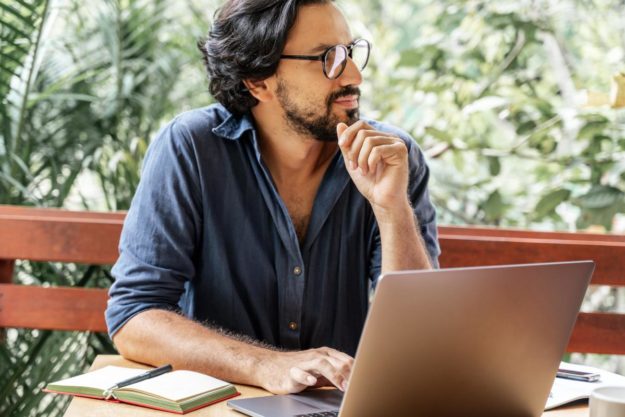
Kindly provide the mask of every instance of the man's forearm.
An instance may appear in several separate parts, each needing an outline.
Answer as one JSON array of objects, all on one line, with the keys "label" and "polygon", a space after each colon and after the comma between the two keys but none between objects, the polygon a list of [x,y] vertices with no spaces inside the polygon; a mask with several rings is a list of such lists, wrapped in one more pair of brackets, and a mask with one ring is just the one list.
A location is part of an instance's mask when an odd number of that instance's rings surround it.
[{"label": "man's forearm", "polygon": [[382,273],[401,270],[420,269],[430,269],[431,263],[418,228],[417,222],[406,193],[408,188],[410,167],[409,150],[406,141],[395,135],[376,130],[365,121],[361,120],[349,126],[341,122],[337,126],[338,143],[344,158],[347,171],[358,190],[371,204],[379,227],[382,251]]},{"label": "man's forearm", "polygon": [[407,199],[405,204],[390,210],[374,210],[380,233],[382,252],[382,273],[404,270],[423,269],[431,269],[431,263],[422,238],[419,232],[419,228],[413,211]]},{"label": "man's forearm", "polygon": [[261,381],[257,378],[258,374],[255,370],[270,350],[234,339],[170,311],[153,309],[145,311],[134,317],[119,330],[114,337],[115,345],[123,356],[129,359],[153,365],[161,365],[169,362],[177,369],[187,369],[199,371],[231,382],[253,385],[261,385]]},{"label": "man's forearm", "polygon": [[294,352],[283,352],[235,339],[172,312],[154,309],[145,311],[132,318],[114,335],[114,341],[120,353],[129,359],[153,365],[172,364],[175,369],[187,369],[205,373],[230,382],[259,386],[275,394],[284,394],[298,392],[312,386],[334,385],[344,390],[351,370],[353,359],[344,353],[326,347]]}]

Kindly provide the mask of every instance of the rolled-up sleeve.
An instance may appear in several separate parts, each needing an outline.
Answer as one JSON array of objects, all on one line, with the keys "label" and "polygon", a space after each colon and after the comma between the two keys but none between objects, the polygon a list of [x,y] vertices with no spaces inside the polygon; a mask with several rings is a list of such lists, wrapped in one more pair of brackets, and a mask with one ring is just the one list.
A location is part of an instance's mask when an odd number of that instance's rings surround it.
[{"label": "rolled-up sleeve", "polygon": [[177,310],[180,299],[186,284],[194,275],[195,269],[193,260],[201,232],[201,193],[198,177],[198,163],[191,138],[185,126],[175,120],[160,132],[150,146],[144,161],[141,180],[125,221],[119,246],[120,256],[112,271],[115,281],[110,289],[107,309],[105,315],[109,333],[111,337],[129,320],[138,313],[150,309]]},{"label": "rolled-up sleeve", "polygon": [[417,145],[412,140],[409,144],[410,174],[408,192],[415,215],[417,219],[422,237],[433,267],[438,269],[439,265],[438,258],[440,254],[436,220],[436,211],[430,199],[428,187],[430,172],[423,154]]}]

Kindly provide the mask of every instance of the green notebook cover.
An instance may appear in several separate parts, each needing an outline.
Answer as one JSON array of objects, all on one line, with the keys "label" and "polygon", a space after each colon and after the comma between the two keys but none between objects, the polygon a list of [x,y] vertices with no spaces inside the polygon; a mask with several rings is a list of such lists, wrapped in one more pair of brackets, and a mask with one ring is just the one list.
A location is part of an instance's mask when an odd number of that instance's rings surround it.
[{"label": "green notebook cover", "polygon": [[[110,400],[167,411],[183,414],[238,395],[237,391],[235,386],[215,378],[193,371],[178,370],[160,375],[113,391],[113,396]],[[50,383],[45,388],[46,392],[65,394],[101,399],[105,399],[105,393],[107,389],[122,381],[144,373],[145,369],[138,369],[113,366],[108,366],[82,375]]]}]

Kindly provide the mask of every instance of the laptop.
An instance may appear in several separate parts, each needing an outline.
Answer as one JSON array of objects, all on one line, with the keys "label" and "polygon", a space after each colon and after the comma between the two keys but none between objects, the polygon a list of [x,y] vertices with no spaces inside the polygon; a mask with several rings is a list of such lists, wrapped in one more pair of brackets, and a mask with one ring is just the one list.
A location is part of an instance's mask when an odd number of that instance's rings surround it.
[{"label": "laptop", "polygon": [[231,400],[228,405],[241,413],[256,417],[330,416],[349,417],[378,417],[382,416],[439,417],[534,417],[542,414],[562,356],[566,347],[594,268],[593,261],[394,272],[381,277],[361,336],[348,386],[344,394],[335,389],[311,390],[298,394]]}]

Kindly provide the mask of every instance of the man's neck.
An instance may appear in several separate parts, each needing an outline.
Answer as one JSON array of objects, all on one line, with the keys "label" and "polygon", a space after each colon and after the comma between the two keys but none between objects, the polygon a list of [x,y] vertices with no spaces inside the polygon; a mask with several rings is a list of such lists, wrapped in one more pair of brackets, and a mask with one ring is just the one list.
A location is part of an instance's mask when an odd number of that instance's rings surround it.
[{"label": "man's neck", "polygon": [[311,136],[305,136],[294,131],[282,120],[278,121],[274,119],[259,119],[255,117],[257,130],[259,135],[259,142],[261,154],[275,181],[279,183],[299,183],[304,182],[320,173],[325,171],[330,161],[338,149],[337,143],[320,141],[315,139]]}]

